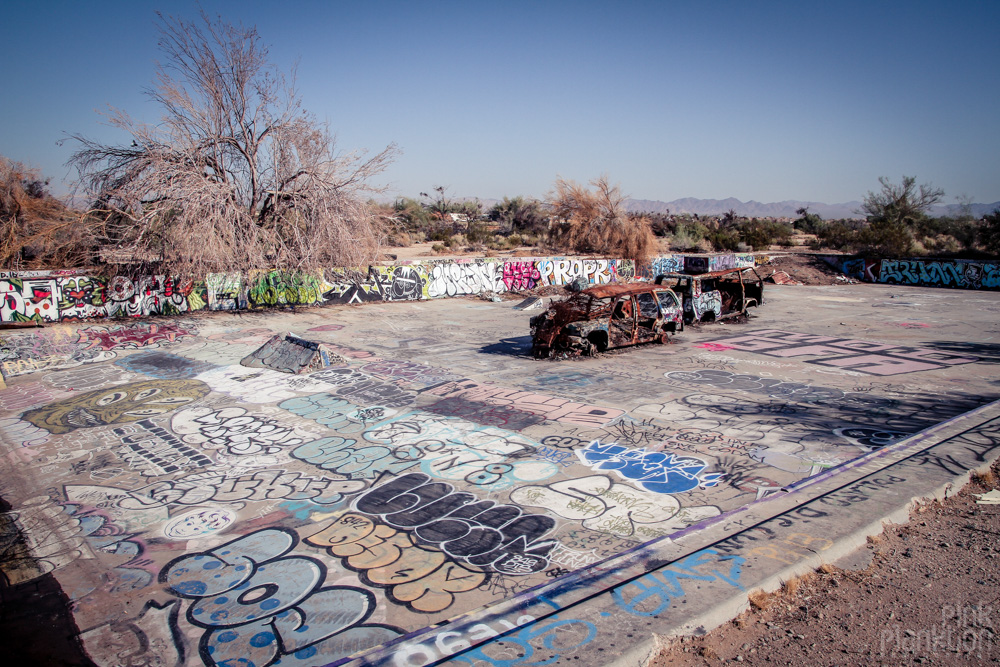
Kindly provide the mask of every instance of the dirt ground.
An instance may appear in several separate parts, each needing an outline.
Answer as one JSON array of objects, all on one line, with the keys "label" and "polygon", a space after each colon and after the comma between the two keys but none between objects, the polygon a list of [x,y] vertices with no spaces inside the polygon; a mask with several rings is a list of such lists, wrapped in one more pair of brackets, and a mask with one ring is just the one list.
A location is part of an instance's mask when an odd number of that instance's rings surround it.
[{"label": "dirt ground", "polygon": [[928,503],[913,510],[909,524],[890,527],[866,547],[871,562],[858,571],[825,565],[821,571],[786,583],[782,590],[771,595],[751,594],[752,608],[739,617],[702,637],[672,641],[648,667],[711,665],[734,662],[756,665],[902,665],[907,664],[981,665],[1000,661],[1000,505],[977,504],[975,495],[1000,487],[1000,461],[987,476],[977,476],[965,489],[945,501]]},{"label": "dirt ground", "polygon": [[851,282],[838,270],[828,264],[819,255],[799,252],[795,253],[788,252],[780,254],[774,253],[770,262],[757,268],[758,273],[765,279],[777,272],[783,272],[795,283],[806,285],[820,285],[847,284]]}]

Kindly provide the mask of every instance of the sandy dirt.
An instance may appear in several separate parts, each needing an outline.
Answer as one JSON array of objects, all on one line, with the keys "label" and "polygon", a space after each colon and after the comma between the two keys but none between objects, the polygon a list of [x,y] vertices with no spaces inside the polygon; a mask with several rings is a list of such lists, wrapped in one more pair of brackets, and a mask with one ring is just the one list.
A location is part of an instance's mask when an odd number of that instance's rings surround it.
[{"label": "sandy dirt", "polygon": [[741,616],[701,637],[673,641],[648,667],[711,665],[734,662],[756,665],[981,665],[1000,662],[1000,505],[977,504],[975,496],[999,487],[1000,461],[989,475],[978,477],[961,492],[943,502],[924,504],[912,512],[910,524],[891,526],[855,557],[864,569],[854,570],[825,566],[819,572],[786,583],[784,589],[771,595],[751,594],[752,608]]}]

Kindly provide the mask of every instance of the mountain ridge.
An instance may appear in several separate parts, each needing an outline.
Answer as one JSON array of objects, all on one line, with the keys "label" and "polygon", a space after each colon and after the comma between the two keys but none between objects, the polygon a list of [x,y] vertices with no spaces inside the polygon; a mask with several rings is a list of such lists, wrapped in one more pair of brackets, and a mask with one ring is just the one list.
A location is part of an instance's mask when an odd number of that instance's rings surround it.
[{"label": "mountain ridge", "polygon": [[[796,211],[803,207],[825,219],[855,218],[863,220],[864,216],[860,211],[862,203],[858,201],[830,204],[819,202],[788,200],[777,202],[763,203],[753,200],[745,202],[732,197],[724,199],[701,199],[688,197],[665,202],[657,200],[637,199],[631,198],[626,200],[625,207],[630,212],[693,214],[710,216],[723,214],[730,210],[741,216],[752,217],[795,218],[799,217]],[[930,208],[929,214],[933,216],[957,216],[961,211],[961,205],[955,204],[939,205]],[[1000,208],[1000,201],[989,204],[970,204],[971,215],[980,217]]]}]

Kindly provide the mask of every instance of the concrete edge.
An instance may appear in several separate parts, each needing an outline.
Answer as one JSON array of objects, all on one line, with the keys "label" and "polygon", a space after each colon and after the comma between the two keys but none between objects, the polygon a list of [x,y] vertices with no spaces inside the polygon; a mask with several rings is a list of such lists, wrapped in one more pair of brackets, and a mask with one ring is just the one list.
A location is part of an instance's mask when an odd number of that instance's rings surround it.
[{"label": "concrete edge", "polygon": [[904,525],[910,522],[912,511],[923,504],[947,499],[969,484],[973,475],[987,472],[1000,456],[1000,452],[980,466],[965,471],[929,490],[912,496],[893,511],[861,528],[843,536],[839,536],[832,547],[769,576],[742,591],[720,602],[707,612],[694,617],[679,627],[675,627],[664,633],[654,633],[651,640],[647,640],[608,664],[621,667],[646,666],[663,650],[682,637],[704,635],[734,619],[749,608],[749,595],[758,590],[768,593],[778,590],[786,581],[815,571],[824,564],[830,564],[867,546],[868,538],[882,534],[889,525]]}]

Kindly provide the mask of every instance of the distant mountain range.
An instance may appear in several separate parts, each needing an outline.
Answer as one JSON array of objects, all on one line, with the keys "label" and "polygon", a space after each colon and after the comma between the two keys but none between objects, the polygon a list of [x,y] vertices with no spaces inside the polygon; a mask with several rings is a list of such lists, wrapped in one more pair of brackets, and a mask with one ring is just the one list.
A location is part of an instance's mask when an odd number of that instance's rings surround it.
[{"label": "distant mountain range", "polygon": [[[654,200],[630,199],[625,202],[627,210],[635,212],[666,213],[685,213],[709,216],[721,215],[730,210],[741,216],[751,217],[798,218],[797,210],[803,207],[825,219],[854,218],[864,218],[860,212],[861,202],[855,201],[836,204],[828,204],[820,202],[786,201],[767,203],[752,201],[744,202],[734,198],[720,200],[712,199],[683,198],[667,202]],[[933,216],[954,216],[959,214],[961,208],[958,204],[936,205],[929,213]],[[1000,208],[1000,201],[989,204],[971,204],[971,212],[976,218]]]}]

